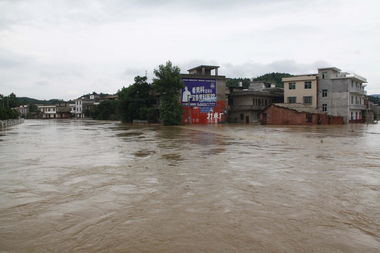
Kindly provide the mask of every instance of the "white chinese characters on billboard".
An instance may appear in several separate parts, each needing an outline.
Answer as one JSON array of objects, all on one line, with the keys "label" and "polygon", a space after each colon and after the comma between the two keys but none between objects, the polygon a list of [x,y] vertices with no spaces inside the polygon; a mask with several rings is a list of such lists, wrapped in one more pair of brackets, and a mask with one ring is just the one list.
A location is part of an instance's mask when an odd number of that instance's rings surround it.
[{"label": "white chinese characters on billboard", "polygon": [[185,87],[182,91],[182,104],[195,107],[214,107],[216,103],[216,80],[210,79],[183,79]]}]

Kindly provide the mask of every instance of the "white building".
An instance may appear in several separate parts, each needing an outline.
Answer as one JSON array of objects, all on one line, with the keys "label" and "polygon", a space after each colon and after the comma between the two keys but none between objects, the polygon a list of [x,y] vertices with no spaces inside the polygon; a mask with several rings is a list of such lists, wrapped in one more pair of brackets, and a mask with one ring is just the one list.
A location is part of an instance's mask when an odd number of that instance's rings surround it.
[{"label": "white building", "polygon": [[38,105],[38,111],[39,109],[42,113],[42,117],[45,118],[56,118],[57,116],[57,109],[56,105]]}]

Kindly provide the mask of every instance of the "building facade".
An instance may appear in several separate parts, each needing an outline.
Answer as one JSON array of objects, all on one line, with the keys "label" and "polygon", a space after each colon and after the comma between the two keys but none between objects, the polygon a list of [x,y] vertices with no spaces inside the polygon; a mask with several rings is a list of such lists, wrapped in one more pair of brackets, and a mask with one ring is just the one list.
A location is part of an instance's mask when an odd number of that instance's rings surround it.
[{"label": "building facade", "polygon": [[318,105],[317,97],[318,85],[318,80],[316,74],[311,74],[309,75],[301,75],[283,78],[282,80],[284,84],[284,103],[291,104],[302,104],[310,107],[316,109]]},{"label": "building facade", "polygon": [[346,122],[364,122],[365,118],[364,116],[366,108],[365,103],[365,96],[366,94],[365,89],[367,80],[360,76],[344,72],[337,68],[333,67],[331,68],[324,68],[318,69],[318,78],[319,82],[318,97],[318,107],[320,111],[328,113],[329,115],[338,116],[342,116]]},{"label": "building facade", "polygon": [[[238,123],[254,123],[259,122],[261,113],[265,108],[273,103],[279,103],[283,102],[283,90],[272,86],[263,86],[260,90],[256,87],[247,89],[231,89],[229,96],[228,103],[228,110],[229,114],[228,119],[229,122]],[[272,88],[264,88],[266,87],[274,87]]]},{"label": "building facade", "polygon": [[226,108],[227,102],[226,77],[218,75],[218,66],[202,65],[188,70],[189,74],[180,74],[185,87],[182,90],[180,99],[183,109],[182,122],[186,124],[208,124],[225,122],[227,117],[227,112]]},{"label": "building facade", "polygon": [[365,105],[365,97],[366,93],[365,88],[366,79],[358,75],[344,72],[334,66],[329,68],[319,68],[317,74],[302,75],[284,78],[282,80],[284,84],[284,103],[289,104],[301,104],[316,109],[320,112],[333,116],[341,116],[346,123],[364,122],[367,109]]},{"label": "building facade", "polygon": [[57,113],[57,109],[56,105],[38,105],[38,109],[42,114],[42,118],[47,119],[57,118],[56,111]]}]

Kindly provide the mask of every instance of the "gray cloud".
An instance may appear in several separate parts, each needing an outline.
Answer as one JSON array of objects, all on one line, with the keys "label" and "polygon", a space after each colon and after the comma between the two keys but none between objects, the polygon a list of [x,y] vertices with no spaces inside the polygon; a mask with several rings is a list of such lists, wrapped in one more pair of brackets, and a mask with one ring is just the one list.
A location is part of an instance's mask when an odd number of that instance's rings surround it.
[{"label": "gray cloud", "polygon": [[[313,63],[306,64],[302,63],[298,63],[293,60],[284,60],[280,61],[277,61],[266,64],[262,63],[249,62],[241,64],[225,63],[219,63],[215,61],[210,61],[206,64],[212,65],[216,65],[220,66],[219,74],[229,77],[240,77],[253,78],[267,73],[278,72],[284,73],[297,74],[316,73],[318,68],[332,66],[328,63],[323,61],[317,61]],[[182,72],[186,74],[186,70],[190,68],[205,63],[199,60],[196,60],[180,64]]]},{"label": "gray cloud", "polygon": [[35,82],[36,85],[41,86],[49,86],[49,82],[45,81],[46,80],[43,80]]},{"label": "gray cloud", "polygon": [[[174,0],[136,0],[132,1],[118,0],[57,0],[53,2],[44,0],[0,0],[0,83],[4,93],[15,92],[19,95],[46,98],[55,97],[68,99],[93,91],[113,93],[120,88],[132,83],[134,76],[147,74],[151,79],[153,70],[169,59],[180,66],[183,72],[192,67],[202,64],[221,65],[220,73],[229,77],[253,77],[269,72],[287,72],[295,74],[312,73],[320,66],[335,66],[367,77],[369,93],[380,93],[380,78],[377,68],[380,57],[378,46],[380,42],[380,18],[378,11],[380,4],[377,0],[314,0],[310,1],[298,0],[203,0],[196,1]],[[50,85],[40,85],[43,80]]]}]

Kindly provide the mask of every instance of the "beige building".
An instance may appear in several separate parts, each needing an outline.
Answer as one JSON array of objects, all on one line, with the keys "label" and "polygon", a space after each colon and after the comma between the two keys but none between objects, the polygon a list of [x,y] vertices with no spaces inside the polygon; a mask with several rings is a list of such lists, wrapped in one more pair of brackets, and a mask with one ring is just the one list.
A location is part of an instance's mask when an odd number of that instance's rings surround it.
[{"label": "beige building", "polygon": [[299,75],[290,77],[282,78],[284,85],[284,103],[290,103],[288,104],[294,103],[306,105],[316,109],[317,107],[317,93],[318,89],[317,84],[317,74],[312,74],[308,75]]}]

